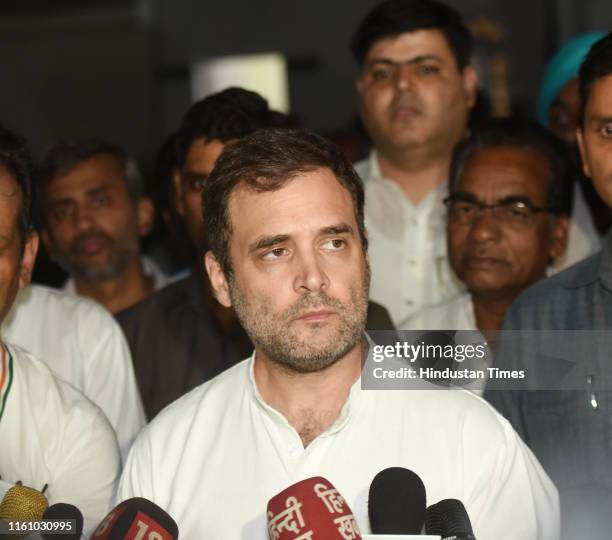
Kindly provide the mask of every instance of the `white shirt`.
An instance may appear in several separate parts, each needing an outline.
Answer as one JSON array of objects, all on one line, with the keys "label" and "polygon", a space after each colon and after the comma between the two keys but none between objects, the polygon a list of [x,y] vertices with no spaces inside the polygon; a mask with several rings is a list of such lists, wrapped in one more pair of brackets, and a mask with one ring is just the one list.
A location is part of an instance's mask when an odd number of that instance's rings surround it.
[{"label": "white shirt", "polygon": [[130,353],[124,335],[113,317],[96,302],[38,285],[33,284],[19,292],[11,310],[2,324],[2,334],[3,338],[22,347],[46,363],[55,374],[75,387],[103,410],[116,432],[122,453],[125,458],[137,434],[147,422],[136,382]]},{"label": "white shirt", "polygon": [[[145,274],[153,279],[153,288],[155,292],[176,280],[171,277],[168,277],[155,262],[154,260],[144,255],[141,258],[143,269]],[[77,296],[76,286],[73,278],[69,277],[60,290]]]},{"label": "white shirt", "polygon": [[567,248],[564,254],[556,259],[554,263],[548,268],[548,274],[551,275],[560,271],[590,256],[596,252],[601,248],[601,240],[596,230],[587,204],[582,191],[578,182],[575,182],[574,189],[573,209],[569,227]]},{"label": "white shirt", "polygon": [[[53,375],[45,365],[18,347],[7,345],[4,360],[5,374],[12,356],[12,381],[9,372],[0,391],[6,398],[6,405],[0,419],[0,473],[4,482],[13,484],[20,480],[27,486],[40,490],[47,484],[46,496],[50,505],[59,502],[73,504],[82,512],[84,519],[84,533],[87,538],[111,508],[120,471],[120,456],[115,435],[102,411],[71,386]],[[4,362],[0,356],[0,380]]]},{"label": "white shirt", "polygon": [[234,539],[267,540],[265,512],[269,498],[301,479],[319,475],[329,479],[349,503],[363,533],[368,532],[367,503],[369,485],[376,474],[389,466],[403,466],[416,472],[426,485],[428,505],[445,498],[459,498],[466,506],[478,539],[513,538],[524,540],[551,540],[559,538],[558,493],[531,452],[521,441],[509,424],[484,401],[464,390],[388,391],[364,391],[357,380],[337,421],[304,449],[299,435],[284,416],[263,401],[255,384],[251,357],[190,392],[165,409],[142,432],[131,450],[118,490],[117,502],[139,495],[161,505],[178,523],[181,537],[203,540]]},{"label": "white shirt", "polygon": [[399,330],[455,330],[472,331],[477,330],[476,320],[470,292],[464,291],[462,294],[438,306],[434,306],[426,308],[402,321],[399,326]]},{"label": "white shirt", "polygon": [[392,321],[397,325],[411,315],[428,306],[440,304],[458,295],[465,287],[456,277],[447,262],[446,225],[446,212],[443,201],[447,194],[447,182],[443,183],[436,189],[428,194],[418,205],[414,205],[405,194],[398,183],[382,176],[375,151],[369,158],[356,164],[355,168],[365,185],[365,218],[369,241],[369,259],[371,267],[370,298],[388,308]]}]

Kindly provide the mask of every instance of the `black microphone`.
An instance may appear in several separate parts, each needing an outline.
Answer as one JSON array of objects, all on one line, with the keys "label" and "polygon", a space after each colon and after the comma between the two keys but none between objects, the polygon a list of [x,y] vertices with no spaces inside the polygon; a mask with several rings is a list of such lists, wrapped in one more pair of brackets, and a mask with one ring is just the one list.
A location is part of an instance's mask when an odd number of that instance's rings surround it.
[{"label": "black microphone", "polygon": [[48,508],[43,515],[42,520],[75,520],[75,527],[71,531],[62,533],[60,528],[52,533],[41,533],[43,539],[48,540],[80,540],[83,528],[83,516],[79,509],[73,505],[65,503],[56,503]]},{"label": "black microphone", "polygon": [[425,517],[426,501],[425,487],[418,475],[407,469],[400,467],[392,467],[383,470],[374,477],[369,490],[368,510],[371,529],[373,534],[421,534]]},{"label": "black microphone", "polygon": [[178,540],[178,526],[171,516],[153,502],[143,498],[132,498],[120,503],[107,515],[94,532],[90,540]]},{"label": "black microphone", "polygon": [[429,507],[426,512],[425,525],[427,534],[441,536],[442,540],[475,540],[475,538],[468,514],[462,502],[456,499],[445,499]]}]

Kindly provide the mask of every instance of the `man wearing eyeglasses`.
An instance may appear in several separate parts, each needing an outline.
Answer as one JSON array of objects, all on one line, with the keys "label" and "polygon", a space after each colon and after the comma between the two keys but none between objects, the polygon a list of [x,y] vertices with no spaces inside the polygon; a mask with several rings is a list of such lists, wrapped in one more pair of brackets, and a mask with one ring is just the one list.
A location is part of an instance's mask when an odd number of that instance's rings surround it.
[{"label": "man wearing eyeglasses", "polygon": [[447,233],[449,260],[453,270],[466,286],[467,292],[441,306],[427,309],[406,320],[402,327],[408,329],[445,329],[493,331],[501,327],[506,311],[519,294],[536,281],[546,276],[547,267],[565,251],[572,198],[572,169],[560,142],[534,122],[510,119],[491,121],[488,125],[475,132],[458,146],[454,154],[450,174],[450,196],[444,200],[447,210]]}]

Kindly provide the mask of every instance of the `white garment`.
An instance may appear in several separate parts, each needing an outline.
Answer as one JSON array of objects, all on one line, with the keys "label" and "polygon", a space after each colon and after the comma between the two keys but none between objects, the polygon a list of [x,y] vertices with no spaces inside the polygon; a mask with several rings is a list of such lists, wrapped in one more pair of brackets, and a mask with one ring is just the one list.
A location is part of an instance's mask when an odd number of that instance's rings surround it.
[{"label": "white garment", "polygon": [[268,500],[283,489],[304,478],[320,475],[330,480],[349,503],[363,533],[368,532],[367,503],[369,485],[376,474],[389,466],[403,466],[416,472],[426,485],[428,505],[449,497],[464,501],[478,539],[513,538],[524,540],[555,540],[559,534],[558,493],[531,452],[508,424],[491,406],[470,392],[430,390],[420,391],[364,391],[357,380],[341,413],[333,425],[304,449],[299,434],[281,414],[264,402],[255,386],[251,357],[190,392],[165,409],[143,430],[132,448],[118,490],[117,502],[139,495],[161,505],[178,523],[181,537],[203,539],[267,540],[265,512]]},{"label": "white garment", "polygon": [[551,275],[560,271],[592,255],[601,248],[601,240],[594,225],[588,206],[586,202],[581,188],[579,182],[575,182],[574,191],[573,207],[568,236],[568,242],[566,252],[555,260],[553,265],[550,266],[547,273]]},{"label": "white garment", "polygon": [[456,330],[473,331],[477,329],[473,305],[470,293],[466,291],[456,297],[438,306],[433,306],[425,309],[409,317],[400,323],[398,330]]},{"label": "white garment", "polygon": [[[154,291],[156,291],[175,281],[172,277],[168,277],[159,267],[154,260],[144,255],[141,258],[142,265],[145,274],[153,278],[153,285]],[[75,295],[77,295],[74,279],[70,276],[61,288],[62,291]]]},{"label": "white garment", "polygon": [[120,456],[115,435],[102,411],[71,386],[53,375],[44,364],[16,346],[6,345],[12,357],[13,376],[9,389],[5,384],[6,406],[0,419],[0,472],[3,481],[12,484],[20,480],[27,486],[40,490],[49,485],[45,493],[50,505],[60,502],[73,504],[82,512],[84,519],[84,533],[87,538],[111,508],[120,471]]},{"label": "white garment", "polygon": [[[486,342],[485,338],[478,330],[475,317],[473,304],[470,293],[466,291],[443,304],[427,308],[409,317],[399,325],[398,330],[407,330],[411,331],[424,330],[442,330],[471,332],[461,337],[466,340],[466,344],[481,343]],[[483,371],[486,376],[488,367],[492,367],[492,358],[479,359],[474,358],[466,362],[461,366],[467,369]],[[463,386],[481,396],[483,396],[488,377],[472,381],[469,386]]]},{"label": "white garment", "polygon": [[130,353],[124,335],[115,320],[103,307],[91,300],[63,293],[54,289],[32,284],[19,292],[11,310],[2,323],[2,334],[3,338],[22,347],[47,364],[55,374],[75,387],[103,410],[116,432],[124,460],[138,433],[147,422],[136,382]]},{"label": "white garment", "polygon": [[369,241],[369,258],[371,270],[370,298],[387,308],[393,322],[397,325],[411,315],[429,306],[439,304],[458,295],[465,288],[452,271],[447,261],[446,226],[446,212],[443,201],[447,194],[446,181],[430,193],[416,207],[406,196],[397,182],[383,177],[380,171],[376,154],[372,152],[369,158],[355,165],[356,170],[365,183],[365,218]]}]

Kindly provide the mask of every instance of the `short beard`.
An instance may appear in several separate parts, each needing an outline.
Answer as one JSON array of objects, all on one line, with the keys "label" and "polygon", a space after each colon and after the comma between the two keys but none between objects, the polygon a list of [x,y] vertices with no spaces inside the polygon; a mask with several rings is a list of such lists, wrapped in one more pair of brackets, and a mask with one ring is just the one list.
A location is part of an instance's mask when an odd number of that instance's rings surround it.
[{"label": "short beard", "polygon": [[[369,282],[369,268],[366,269],[362,288],[350,287],[350,302],[346,304],[323,293],[306,293],[296,303],[280,314],[273,313],[269,308],[270,304],[264,297],[254,303],[252,299],[247,299],[236,283],[230,272],[228,283],[231,301],[239,319],[252,341],[271,361],[293,373],[311,373],[321,371],[329,367],[348,354],[362,339],[365,328],[367,313]],[[288,326],[289,322],[309,308],[319,309],[325,307],[333,309],[340,318],[340,325],[327,342],[320,345],[299,338],[291,333]],[[312,328],[316,329],[318,325],[312,324]],[[320,327],[324,328],[325,324],[321,323]]]}]

